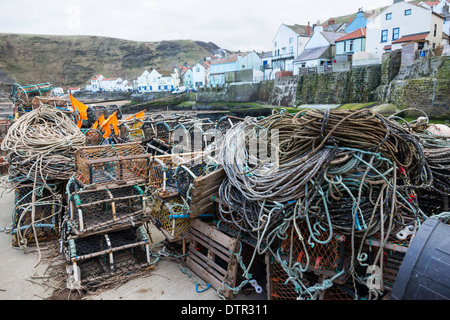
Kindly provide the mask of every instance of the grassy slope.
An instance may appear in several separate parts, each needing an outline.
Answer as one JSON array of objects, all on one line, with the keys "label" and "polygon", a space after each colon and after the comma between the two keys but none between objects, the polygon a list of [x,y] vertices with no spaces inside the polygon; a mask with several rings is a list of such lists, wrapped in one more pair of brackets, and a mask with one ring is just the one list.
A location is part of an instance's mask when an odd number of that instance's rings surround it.
[{"label": "grassy slope", "polygon": [[84,86],[94,74],[100,73],[107,77],[116,77],[129,78],[141,74],[145,68],[155,68],[159,71],[169,71],[172,65],[180,66],[186,63],[193,65],[200,59],[211,54],[216,47],[214,44],[188,40],[152,42],[139,42],[112,38],[92,36],[60,36],[5,34],[0,34],[0,69],[4,70],[9,77],[22,84],[50,82],[56,86]]}]

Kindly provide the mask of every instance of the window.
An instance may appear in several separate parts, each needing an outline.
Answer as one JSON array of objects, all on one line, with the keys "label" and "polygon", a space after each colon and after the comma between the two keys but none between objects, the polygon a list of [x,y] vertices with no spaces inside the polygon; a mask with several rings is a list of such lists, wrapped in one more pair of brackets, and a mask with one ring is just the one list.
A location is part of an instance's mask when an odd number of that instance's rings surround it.
[{"label": "window", "polygon": [[245,65],[242,65],[242,69],[246,68],[245,67]]},{"label": "window", "polygon": [[388,30],[382,30],[381,35],[381,42],[387,42],[388,36]]},{"label": "window", "polygon": [[353,50],[354,45],[354,41],[352,40],[350,40],[349,45],[349,51],[352,52],[353,52],[354,48]]},{"label": "window", "polygon": [[395,28],[394,27],[393,32],[392,40],[395,40],[399,38],[399,28]]},{"label": "window", "polygon": [[198,67],[196,67],[196,72],[200,72],[200,68]]},{"label": "window", "polygon": [[289,49],[289,53],[292,54],[293,54],[293,46],[290,46]]},{"label": "window", "polygon": [[386,16],[386,20],[391,20],[392,18],[392,13],[387,13]]},{"label": "window", "polygon": [[437,24],[434,24],[434,37],[436,37],[437,33]]},{"label": "window", "polygon": [[289,44],[292,44],[293,42],[293,37],[290,37],[289,40]]},{"label": "window", "polygon": [[277,42],[275,40],[274,45],[275,49],[277,46]]},{"label": "window", "polygon": [[408,9],[404,11],[404,15],[406,16],[411,15],[411,9]]}]

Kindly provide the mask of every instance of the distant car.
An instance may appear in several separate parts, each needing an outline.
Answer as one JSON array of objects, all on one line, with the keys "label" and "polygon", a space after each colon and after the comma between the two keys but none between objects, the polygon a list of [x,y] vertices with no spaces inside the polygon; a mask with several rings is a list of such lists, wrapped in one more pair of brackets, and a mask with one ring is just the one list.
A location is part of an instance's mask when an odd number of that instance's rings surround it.
[{"label": "distant car", "polygon": [[180,87],[176,89],[173,91],[172,90],[172,94],[177,94],[186,92],[186,88],[187,87],[184,86]]}]

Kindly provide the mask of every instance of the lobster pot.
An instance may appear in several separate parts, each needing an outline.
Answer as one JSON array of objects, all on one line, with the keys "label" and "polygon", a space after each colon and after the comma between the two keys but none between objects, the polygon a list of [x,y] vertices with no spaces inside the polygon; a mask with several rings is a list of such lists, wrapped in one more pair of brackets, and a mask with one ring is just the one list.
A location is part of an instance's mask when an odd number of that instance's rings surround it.
[{"label": "lobster pot", "polygon": [[170,241],[176,241],[183,237],[190,229],[190,220],[188,210],[180,197],[171,198],[166,200],[156,197],[150,214],[153,223],[165,236]]},{"label": "lobster pot", "polygon": [[145,211],[144,201],[145,197],[144,186],[133,185],[131,186],[117,187],[108,189],[86,190],[81,191],[71,194],[69,221],[73,233],[78,236],[94,233],[104,232],[117,229],[121,229],[132,226],[136,224],[141,224],[148,221]]},{"label": "lobster pot", "polygon": [[70,276],[75,284],[84,285],[108,279],[113,276],[123,275],[150,266],[150,239],[143,225],[139,227],[81,238],[66,241],[64,247],[64,252],[66,259],[70,265]]},{"label": "lobster pot", "polygon": [[157,158],[153,158],[150,163],[148,185],[148,189],[151,194],[157,191],[161,191],[167,194],[173,194],[177,192],[176,182],[175,178],[175,174],[177,166],[173,161],[173,156],[158,156]]},{"label": "lobster pot", "polygon": [[[283,267],[281,263],[272,258],[270,258],[267,264],[268,284],[268,300],[296,300],[299,296],[300,292],[295,283],[291,281],[288,281],[289,277],[287,271]],[[311,272],[305,272],[301,280],[303,285],[307,287],[311,286],[318,282],[318,276]]]},{"label": "lobster pot", "polygon": [[140,142],[144,140],[144,132],[142,128],[143,124],[142,120],[137,119],[132,122],[128,122],[128,123],[125,122],[119,125],[119,135],[120,139],[124,142]]},{"label": "lobster pot", "polygon": [[152,122],[148,121],[144,121],[141,128],[144,138],[147,141],[151,139],[155,136],[155,129]]},{"label": "lobster pot", "polygon": [[176,126],[175,127],[172,133],[171,140],[172,150],[172,154],[180,154],[185,152],[189,152],[191,148],[190,136],[188,130],[184,124],[181,123]]},{"label": "lobster pot", "polygon": [[[55,190],[51,190],[58,196],[55,196],[49,189],[39,186],[35,189],[33,184],[21,185],[15,189],[15,199],[14,210],[12,216],[12,242],[13,246],[27,245],[31,243],[35,244],[37,238],[38,242],[45,242],[59,238],[61,214],[62,210],[62,199],[59,195],[58,185],[55,185]],[[34,229],[33,226],[33,191],[36,196],[34,204]]]},{"label": "lobster pot", "polygon": [[147,182],[148,174],[149,160],[150,156],[146,151],[144,147],[137,143],[126,143],[124,144],[108,145],[85,147],[79,149],[76,153],[77,177],[80,181],[86,184],[96,184],[96,186],[133,185]]},{"label": "lobster pot", "polygon": [[155,124],[155,129],[156,137],[160,140],[167,144],[170,144],[172,139],[171,140],[173,129],[169,124],[163,121],[160,121]]},{"label": "lobster pot", "polygon": [[[315,270],[318,269],[324,269],[333,270],[337,268],[341,270],[343,266],[346,250],[345,242],[346,236],[336,233],[334,233],[329,241],[324,244],[314,241],[314,239],[310,239],[310,232],[306,222],[302,222],[298,227],[304,239],[305,245],[303,245],[296,232],[292,227],[287,231],[288,236],[286,240],[283,241],[281,245],[283,252],[296,258],[296,261],[305,264],[307,263],[309,256],[309,267]],[[322,232],[320,235],[316,234],[315,237],[318,241],[324,242],[329,239],[329,232],[318,229]],[[309,245],[309,238],[313,245]]]}]

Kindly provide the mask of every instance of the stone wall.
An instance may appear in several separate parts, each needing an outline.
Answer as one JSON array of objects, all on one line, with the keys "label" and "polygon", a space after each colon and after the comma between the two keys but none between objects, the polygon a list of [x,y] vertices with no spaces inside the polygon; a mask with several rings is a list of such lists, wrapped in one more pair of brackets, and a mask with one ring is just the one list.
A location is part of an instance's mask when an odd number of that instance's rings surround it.
[{"label": "stone wall", "polygon": [[345,72],[337,72],[318,74],[301,75],[298,79],[298,84],[295,104],[340,104],[353,102],[356,103],[373,102],[376,95],[376,88],[380,85],[381,65],[372,65],[370,66],[353,68],[352,70]]},{"label": "stone wall", "polygon": [[78,92],[73,94],[74,98],[85,99],[93,99],[98,100],[96,99],[109,100],[131,100],[131,93],[127,92]]},{"label": "stone wall", "polygon": [[225,87],[206,88],[198,90],[196,97],[197,102],[203,103],[226,102],[253,102],[258,100],[259,94],[259,83],[247,82],[249,83],[241,83],[231,84]]},{"label": "stone wall", "polygon": [[401,108],[414,108],[422,110],[428,114],[431,118],[446,120],[450,119],[450,111],[449,107],[450,101],[450,57],[446,56],[437,56],[439,57],[422,58],[409,65],[402,65],[396,77],[391,81],[387,87],[386,93],[383,97],[382,101],[386,103],[391,103]]}]

